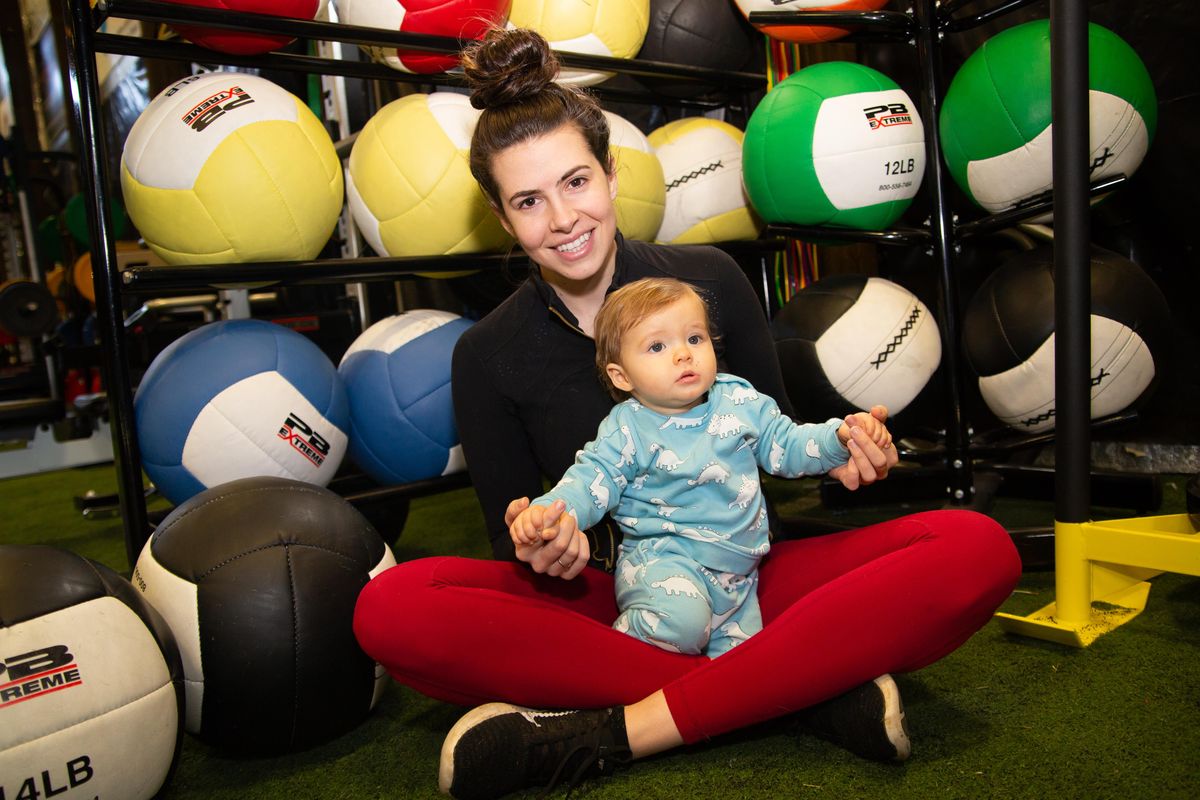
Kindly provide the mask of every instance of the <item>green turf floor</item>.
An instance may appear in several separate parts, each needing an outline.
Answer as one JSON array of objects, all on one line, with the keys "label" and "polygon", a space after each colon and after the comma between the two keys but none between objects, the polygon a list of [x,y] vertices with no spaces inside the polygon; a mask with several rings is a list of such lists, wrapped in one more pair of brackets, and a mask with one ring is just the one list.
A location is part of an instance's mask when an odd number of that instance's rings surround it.
[{"label": "green turf floor", "polygon": [[[898,676],[914,742],[913,758],[901,767],[864,762],[824,742],[792,734],[786,721],[774,722],[641,762],[615,778],[585,784],[578,796],[596,798],[735,800],[739,798],[1121,798],[1200,798],[1200,579],[1170,574],[1155,578],[1146,612],[1083,651],[1006,635],[992,622],[949,657],[915,674]],[[248,758],[226,755],[189,737],[165,798],[435,798],[436,760],[443,735],[463,711],[392,685],[373,714],[354,731],[324,746],[279,758]],[[86,490],[111,491],[115,485],[111,468],[88,468],[0,481],[0,543],[37,542],[66,547],[127,573],[119,519],[83,521],[71,501]],[[395,551],[400,560],[435,554],[486,555],[483,526],[470,489],[417,500]],[[1003,610],[1024,614],[1053,600],[1053,573],[1029,572]],[[1051,505],[999,500],[992,513],[1010,528],[1051,523]],[[800,483],[780,506],[785,513],[820,513],[813,486]],[[1164,481],[1164,513],[1181,508],[1182,480]],[[911,509],[894,507],[842,512],[842,520],[891,516]],[[904,602],[904,598],[879,598],[880,603]]]}]

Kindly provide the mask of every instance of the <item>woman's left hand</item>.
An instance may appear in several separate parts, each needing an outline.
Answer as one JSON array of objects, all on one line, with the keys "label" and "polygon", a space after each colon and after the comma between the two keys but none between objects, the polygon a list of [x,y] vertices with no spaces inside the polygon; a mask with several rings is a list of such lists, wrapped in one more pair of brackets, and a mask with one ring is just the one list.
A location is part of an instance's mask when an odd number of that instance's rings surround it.
[{"label": "woman's left hand", "polygon": [[[899,460],[896,449],[888,437],[884,437],[888,443],[881,449],[861,427],[854,427],[851,432],[851,437],[847,445],[850,455],[846,464],[831,469],[828,474],[852,491],[887,477],[888,472]],[[871,407],[870,413],[883,424],[887,419],[887,408],[881,405]]]}]

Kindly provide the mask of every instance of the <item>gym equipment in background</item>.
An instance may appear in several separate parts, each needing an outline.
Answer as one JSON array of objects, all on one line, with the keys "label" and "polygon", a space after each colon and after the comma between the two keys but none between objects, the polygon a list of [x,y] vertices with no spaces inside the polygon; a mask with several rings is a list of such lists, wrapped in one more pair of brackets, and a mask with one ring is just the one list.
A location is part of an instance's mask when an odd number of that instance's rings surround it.
[{"label": "gym equipment in background", "polygon": [[[938,121],[946,164],[959,187],[979,206],[993,213],[1045,199],[1053,185],[1051,158],[1050,28],[1048,20],[1034,20],[1002,31],[989,39],[965,61],[948,86]],[[1094,182],[1119,175],[1131,176],[1140,164],[1154,135],[1157,118],[1157,101],[1151,78],[1137,53],[1117,35],[1097,24],[1088,24],[1090,181]]]},{"label": "gym equipment in background", "polygon": [[755,108],[747,124],[743,146],[743,168],[746,188],[754,208],[766,221],[808,225],[828,225],[880,231],[895,222],[908,207],[923,181],[926,158],[923,123],[911,98],[890,78],[868,67],[850,62],[823,62],[803,68],[776,85]]},{"label": "gym equipment in background", "polygon": [[[738,7],[748,17],[753,12],[790,11],[797,12],[846,11],[869,11],[882,9],[889,0],[787,0],[783,3],[778,0],[735,0]],[[756,25],[764,34],[776,39],[808,44],[833,40],[844,37],[853,31],[852,27],[825,25],[765,25]]]},{"label": "gym equipment in background", "polygon": [[[967,362],[978,376],[979,390],[989,409],[1006,424],[1024,433],[1041,433],[1055,428],[1055,328],[1053,248],[1040,247],[1015,255],[988,276],[968,305],[963,322],[963,345]],[[1091,419],[1122,412],[1150,393],[1168,348],[1170,310],[1167,301],[1155,282],[1135,263],[1102,248],[1092,248],[1091,271]]]},{"label": "gym equipment in background", "polygon": [[115,797],[139,800],[154,797],[169,780],[179,756],[183,715],[183,668],[170,627],[129,582],[106,566],[61,548],[36,545],[0,545],[0,699],[4,722],[0,729],[0,784],[11,798],[40,798],[72,791],[71,797]]},{"label": "gym equipment in background", "polygon": [[628,120],[612,112],[604,111],[610,127],[610,150],[617,182],[617,192],[615,203],[618,229],[628,238],[641,241],[653,241],[662,223],[666,202],[666,193],[662,165],[646,136]]},{"label": "gym equipment in background", "polygon": [[[746,69],[762,41],[745,22],[729,0],[650,0],[648,28],[641,48],[636,55],[639,60],[668,63],[729,72]],[[668,97],[688,98],[701,96],[712,89],[701,82],[639,76],[638,80],[648,87]]]},{"label": "gym equipment in background", "polygon": [[375,253],[386,256],[441,255],[501,251],[511,242],[469,170],[469,143],[480,112],[472,107],[466,96],[446,91],[429,94],[414,93],[389,103],[372,116],[358,136],[351,151],[346,172],[346,194],[355,223]]},{"label": "gym equipment in background", "polygon": [[[294,37],[240,31],[186,24],[174,24],[170,26],[188,40],[203,47],[225,53],[240,55],[260,54],[279,49],[294,41]],[[170,3],[207,8],[219,8],[233,11],[308,19],[314,19],[327,0],[165,0]]]},{"label": "gym equipment in background", "polygon": [[[510,0],[334,0],[340,22],[350,25],[372,27],[407,33],[435,35],[463,39],[477,39],[482,37],[491,26],[503,25],[508,15]],[[402,72],[423,74],[443,72],[459,65],[459,57],[399,48],[359,45],[372,60]]]},{"label": "gym equipment in background", "polygon": [[240,753],[283,753],[334,739],[357,725],[377,703],[389,679],[385,671],[359,649],[352,630],[353,609],[359,593],[371,577],[396,563],[390,550],[367,521],[348,502],[323,487],[275,477],[241,479],[205,491],[175,509],[160,524],[139,555],[132,581],[172,628],[182,657],[186,692],[185,729],[212,746]]},{"label": "gym equipment in background", "polygon": [[885,404],[891,416],[899,414],[920,393],[940,364],[942,349],[938,326],[926,305],[907,289],[886,279],[861,275],[835,275],[821,279],[797,293],[770,322],[789,398],[799,419],[821,420]]},{"label": "gym equipment in background", "polygon": [[164,496],[177,505],[207,488],[237,479],[255,476],[278,476],[323,486],[333,478],[347,450],[349,413],[343,382],[327,356],[307,338],[285,327],[253,318],[208,323],[180,337],[153,359],[134,396],[137,434],[145,471]]},{"label": "gym equipment in background", "polygon": [[343,203],[342,167],[330,139],[319,120],[300,99],[265,79],[244,73],[211,73],[180,79],[154,98],[135,122],[127,137],[121,161],[121,184],[127,212],[151,249],[169,264],[205,264],[251,261],[309,260],[316,256],[327,242],[337,222]]},{"label": "gym equipment in background", "polygon": [[463,470],[465,466],[455,420],[450,387],[451,359],[455,343],[472,322],[449,312],[421,308],[390,317],[373,324],[350,345],[337,369],[345,384],[350,409],[349,454],[355,464],[380,484],[389,485],[418,481]]},{"label": "gym equipment in background", "polygon": [[[541,34],[556,51],[619,58],[633,58],[642,47],[649,25],[649,0],[513,0],[509,16],[509,26],[531,29]],[[564,68],[560,73],[559,82],[568,85],[588,86],[598,84],[611,77],[613,73]]]},{"label": "gym equipment in background", "polygon": [[651,132],[648,137],[662,166],[666,189],[666,205],[662,223],[655,238],[659,242],[675,244],[708,244],[728,241],[757,239],[763,224],[750,205],[742,181],[742,131],[729,123],[704,117],[688,117],[667,124]]}]

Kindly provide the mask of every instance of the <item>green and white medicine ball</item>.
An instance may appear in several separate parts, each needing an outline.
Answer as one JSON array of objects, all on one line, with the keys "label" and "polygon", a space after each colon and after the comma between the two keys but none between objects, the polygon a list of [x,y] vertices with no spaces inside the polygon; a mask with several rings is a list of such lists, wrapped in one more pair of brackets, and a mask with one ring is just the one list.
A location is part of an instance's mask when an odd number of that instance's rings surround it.
[{"label": "green and white medicine ball", "polygon": [[[992,213],[1026,204],[1045,195],[1052,187],[1050,39],[1049,20],[1036,20],[1010,28],[990,38],[964,62],[950,84],[941,109],[939,122],[945,160],[955,181],[977,204]],[[1121,174],[1130,176],[1140,164],[1153,137],[1157,118],[1156,96],[1148,71],[1134,50],[1117,35],[1099,25],[1089,24],[1089,88],[1091,181]]]},{"label": "green and white medicine ball", "polygon": [[747,125],[743,147],[744,182],[753,206],[766,221],[807,225],[828,225],[874,230],[889,226],[905,211],[919,189],[925,169],[924,128],[911,97],[892,80],[875,69],[849,62],[824,62],[801,69],[774,87],[756,108]]}]

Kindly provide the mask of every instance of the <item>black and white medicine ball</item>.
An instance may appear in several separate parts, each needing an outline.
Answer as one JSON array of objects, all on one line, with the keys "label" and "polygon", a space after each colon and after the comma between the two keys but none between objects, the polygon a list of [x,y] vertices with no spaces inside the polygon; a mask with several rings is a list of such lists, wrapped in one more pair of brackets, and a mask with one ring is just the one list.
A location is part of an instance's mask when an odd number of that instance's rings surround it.
[{"label": "black and white medicine ball", "polygon": [[[974,295],[963,318],[963,344],[968,362],[978,377],[980,391],[987,406],[1004,423],[1026,433],[1039,433],[1055,428],[1054,284],[1052,247],[1040,247],[1013,256],[991,274]],[[1151,391],[1169,332],[1169,307],[1157,284],[1137,264],[1105,249],[1091,248],[1091,415],[1093,419],[1122,411]]]},{"label": "black and white medicine ball", "polygon": [[901,412],[923,389],[941,362],[941,340],[938,327],[928,308],[910,290],[885,279],[860,275],[836,275],[820,279],[797,293],[775,316],[771,325],[788,395],[799,419],[817,420],[863,410],[877,404],[886,405],[891,415]]},{"label": "black and white medicine ball", "polygon": [[0,545],[0,798],[59,798],[63,800],[91,800],[96,797],[140,800],[154,796],[168,782],[179,756],[183,710],[182,666],[169,627],[128,581],[107,567],[66,550],[50,546]]},{"label": "black and white medicine ball", "polygon": [[387,682],[386,672],[361,651],[352,632],[352,613],[359,593],[372,576],[396,563],[390,550],[365,518],[343,498],[323,487],[277,477],[251,477],[208,488],[179,506],[160,524],[138,558],[132,582],[160,612],[174,631],[183,660],[186,695],[185,729],[210,744],[234,752],[278,753],[301,749],[333,738],[356,726],[376,704]]},{"label": "black and white medicine ball", "polygon": [[[762,38],[746,23],[743,15],[727,0],[650,0],[648,28],[637,58],[644,61],[662,62],[729,72],[743,70],[752,60]],[[684,98],[700,96],[709,90],[704,82],[641,77],[641,81],[654,90],[670,97]]]}]

